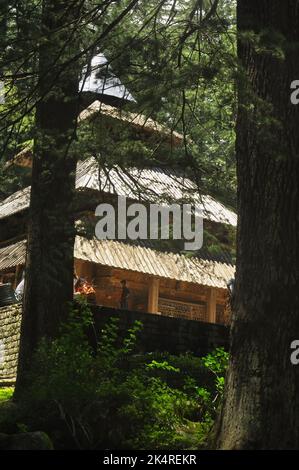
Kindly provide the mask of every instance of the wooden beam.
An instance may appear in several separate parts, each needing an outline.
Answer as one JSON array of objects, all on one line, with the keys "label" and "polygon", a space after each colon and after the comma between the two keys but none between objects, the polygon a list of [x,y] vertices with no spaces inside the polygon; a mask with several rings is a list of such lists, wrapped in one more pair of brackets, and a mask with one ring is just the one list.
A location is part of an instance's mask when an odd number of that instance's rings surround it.
[{"label": "wooden beam", "polygon": [[216,323],[216,289],[211,287],[209,290],[207,301],[207,314],[208,322],[215,323]]},{"label": "wooden beam", "polygon": [[160,279],[152,277],[150,280],[149,284],[148,297],[148,312],[151,313],[158,313],[159,290]]}]

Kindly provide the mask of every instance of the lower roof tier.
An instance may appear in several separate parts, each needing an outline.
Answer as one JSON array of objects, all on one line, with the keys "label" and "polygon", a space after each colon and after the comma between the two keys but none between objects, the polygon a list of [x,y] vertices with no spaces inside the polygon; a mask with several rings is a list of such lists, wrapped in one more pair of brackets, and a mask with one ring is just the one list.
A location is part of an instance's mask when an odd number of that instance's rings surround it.
[{"label": "lower roof tier", "polygon": [[[76,236],[74,250],[74,255],[75,259],[87,261],[105,266],[132,271],[138,272],[162,278],[174,279],[180,281],[213,287],[225,289],[229,280],[234,277],[235,271],[234,265],[210,259],[201,258],[197,256],[189,257],[179,253],[165,252],[160,251],[137,244],[132,245],[127,243],[111,240],[99,240],[95,238],[90,239],[80,236]],[[21,240],[7,246],[0,248],[0,272],[6,271],[19,265],[24,265],[26,257],[26,240]]]}]

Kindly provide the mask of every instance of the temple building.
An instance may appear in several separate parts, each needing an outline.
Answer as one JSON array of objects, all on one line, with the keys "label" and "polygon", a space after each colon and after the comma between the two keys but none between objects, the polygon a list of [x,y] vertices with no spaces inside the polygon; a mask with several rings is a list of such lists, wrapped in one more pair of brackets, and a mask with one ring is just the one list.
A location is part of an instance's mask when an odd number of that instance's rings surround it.
[{"label": "temple building", "polygon": [[[167,167],[126,167],[102,163],[94,156],[78,161],[76,177],[76,203],[75,207],[76,235],[74,250],[74,271],[80,278],[84,278],[95,289],[94,302],[99,305],[117,309],[121,307],[130,310],[173,317],[180,317],[205,322],[227,324],[230,320],[226,306],[228,297],[227,284],[234,275],[235,268],[229,252],[224,249],[213,253],[205,246],[193,254],[184,252],[178,243],[165,243],[155,240],[97,240],[94,230],[96,220],[95,209],[99,203],[106,202],[116,205],[118,196],[125,196],[129,202],[141,202],[146,205],[153,203],[168,206],[173,203],[187,202],[201,206],[205,227],[211,233],[221,233],[224,237],[235,229],[237,222],[236,214],[209,195],[200,193],[198,185],[180,171]],[[163,150],[179,145],[184,137],[144,116],[121,110],[117,104],[123,99],[132,102],[134,99],[115,77],[111,78],[109,90],[101,89],[100,79],[90,74],[81,87],[88,96],[87,107],[82,111],[78,119],[81,124],[91,120],[101,120],[109,129],[124,125],[133,134],[138,134],[139,138],[155,138],[163,143]],[[15,287],[19,282],[26,263],[26,239],[30,191],[29,185],[0,202],[0,283],[10,283]],[[27,148],[18,155],[9,163],[30,169],[32,161],[31,149]],[[103,65],[104,59],[101,55],[95,63]]]}]

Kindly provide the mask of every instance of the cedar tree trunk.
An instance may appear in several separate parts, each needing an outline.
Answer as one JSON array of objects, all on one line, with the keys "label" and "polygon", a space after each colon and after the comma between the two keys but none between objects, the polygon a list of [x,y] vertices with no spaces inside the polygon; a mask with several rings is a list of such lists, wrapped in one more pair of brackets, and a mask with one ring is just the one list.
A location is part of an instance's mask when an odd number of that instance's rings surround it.
[{"label": "cedar tree trunk", "polygon": [[290,359],[292,341],[299,338],[299,107],[290,103],[291,82],[299,78],[299,0],[238,0],[237,14],[238,30],[238,51],[240,66],[239,97],[239,108],[237,129],[238,217],[236,287],[233,305],[234,315],[232,329],[231,358],[227,376],[224,404],[218,424],[218,447],[222,449],[299,449],[299,366],[292,365]]},{"label": "cedar tree trunk", "polygon": [[26,378],[33,353],[42,337],[55,338],[61,320],[65,317],[68,301],[72,301],[73,289],[73,256],[74,238],[73,201],[74,197],[76,160],[70,151],[70,146],[75,137],[78,108],[78,95],[79,67],[77,61],[64,66],[65,62],[71,59],[79,49],[79,31],[75,30],[80,10],[79,1],[66,2],[65,0],[44,0],[41,23],[41,40],[39,56],[39,99],[36,110],[36,133],[34,148],[28,242],[24,304],[16,393],[26,384]]}]

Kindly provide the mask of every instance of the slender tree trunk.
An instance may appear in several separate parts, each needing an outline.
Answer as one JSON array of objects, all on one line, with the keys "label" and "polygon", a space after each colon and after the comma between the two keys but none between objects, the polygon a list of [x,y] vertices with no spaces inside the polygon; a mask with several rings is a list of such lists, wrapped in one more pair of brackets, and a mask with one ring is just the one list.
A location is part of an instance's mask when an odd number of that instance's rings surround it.
[{"label": "slender tree trunk", "polygon": [[73,205],[76,162],[69,147],[75,136],[76,122],[78,111],[78,92],[79,70],[78,63],[73,63],[64,68],[63,64],[79,51],[79,33],[76,29],[76,23],[80,10],[78,0],[67,2],[63,0],[44,0],[43,4],[40,53],[39,58],[39,99],[36,111],[36,132],[32,173],[32,179],[25,291],[19,360],[16,389],[16,395],[26,383],[26,377],[34,350],[42,337],[55,337],[59,324],[65,315],[68,301],[72,301],[73,289],[73,257],[74,235]]},{"label": "slender tree trunk", "polygon": [[6,0],[0,0],[0,38],[2,43],[6,48],[6,42],[7,24],[7,17],[9,5],[9,2]]},{"label": "slender tree trunk", "polygon": [[222,449],[290,449],[299,448],[299,366],[292,365],[290,359],[290,343],[299,337],[299,108],[290,103],[290,83],[299,78],[299,0],[238,0],[237,16],[239,36],[238,51],[239,58],[249,84],[243,76],[240,80],[237,135],[238,209],[239,216],[236,283],[230,364],[226,381],[225,398],[218,429],[218,447]]}]

